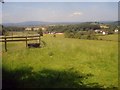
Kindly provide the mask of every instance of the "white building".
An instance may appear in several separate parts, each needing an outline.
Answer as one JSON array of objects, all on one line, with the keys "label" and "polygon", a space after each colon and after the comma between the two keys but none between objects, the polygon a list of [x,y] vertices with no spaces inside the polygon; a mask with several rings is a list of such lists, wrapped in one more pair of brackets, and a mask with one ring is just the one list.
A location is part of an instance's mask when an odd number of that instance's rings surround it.
[{"label": "white building", "polygon": [[102,33],[104,35],[108,34],[108,32],[103,30],[101,30],[100,33]]},{"label": "white building", "polygon": [[114,32],[117,33],[118,31],[118,29],[115,29]]},{"label": "white building", "polygon": [[100,32],[100,30],[95,30],[96,33]]},{"label": "white building", "polygon": [[55,34],[59,34],[59,35],[64,33],[57,33]]},{"label": "white building", "polygon": [[36,27],[32,29],[35,31],[38,31],[40,29]]},{"label": "white building", "polygon": [[47,29],[43,27],[41,28],[43,31]]},{"label": "white building", "polygon": [[28,27],[24,29],[27,31],[31,31],[33,29]]},{"label": "white building", "polygon": [[101,33],[104,35],[107,33],[104,31]]}]

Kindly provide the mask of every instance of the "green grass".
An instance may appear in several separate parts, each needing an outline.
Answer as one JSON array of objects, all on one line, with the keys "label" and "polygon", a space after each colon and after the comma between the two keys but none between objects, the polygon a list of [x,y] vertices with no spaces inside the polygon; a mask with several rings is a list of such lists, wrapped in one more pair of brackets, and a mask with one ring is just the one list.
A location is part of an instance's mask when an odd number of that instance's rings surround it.
[{"label": "green grass", "polygon": [[19,32],[14,31],[10,31],[9,30],[8,35],[12,36],[10,35],[24,35],[33,34],[37,34],[37,32],[33,31],[21,31],[23,32],[17,31]]},{"label": "green grass", "polygon": [[119,39],[118,38],[118,34],[114,34],[110,35],[103,35],[98,37],[98,39],[100,39],[108,41],[118,41]]},{"label": "green grass", "polygon": [[[112,88],[113,87],[118,87],[118,42],[110,41],[90,40],[85,40],[75,39],[65,38],[61,35],[57,35],[55,39],[52,35],[45,35],[41,38],[46,42],[46,46],[42,48],[31,48],[29,49],[25,47],[25,42],[8,43],[8,52],[4,52],[4,48],[3,46],[2,59],[2,67],[9,71],[13,73],[13,71],[18,70],[25,67],[29,67],[32,68],[32,72],[37,73],[35,77],[39,78],[37,80],[34,78],[36,84],[38,82],[41,84],[35,87],[47,87],[45,86],[52,87],[80,87],[85,86],[93,87],[95,83],[97,86],[101,86],[105,88],[108,87]],[[71,72],[73,73],[77,72],[77,75],[90,76],[89,78],[85,79],[82,80],[83,84],[81,85],[81,79],[77,78],[76,74],[71,74]],[[51,81],[51,77],[54,80],[56,73],[61,73],[61,78],[57,81]],[[30,81],[26,82],[24,87],[28,87],[27,86],[31,87]],[[40,76],[38,76],[44,74],[49,76]],[[4,78],[9,78],[9,75]],[[67,86],[67,85],[71,85],[72,86]],[[43,81],[39,82],[39,80]],[[60,82],[59,84],[59,80],[61,80]],[[53,82],[52,86],[51,82]],[[33,88],[34,86],[34,84],[33,83]],[[54,75],[52,76],[49,75]],[[56,82],[55,84],[53,83]]]}]

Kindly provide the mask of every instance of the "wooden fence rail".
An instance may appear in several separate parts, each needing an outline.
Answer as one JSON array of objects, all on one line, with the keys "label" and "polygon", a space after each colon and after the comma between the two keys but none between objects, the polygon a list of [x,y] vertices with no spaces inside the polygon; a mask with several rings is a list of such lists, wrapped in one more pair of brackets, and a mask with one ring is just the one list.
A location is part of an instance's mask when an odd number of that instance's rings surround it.
[{"label": "wooden fence rail", "polygon": [[28,44],[27,40],[28,41],[33,40],[39,40],[39,44],[40,42],[40,35],[36,35],[32,36],[4,36],[0,37],[0,42],[4,42],[5,43],[4,47],[5,45],[5,51],[7,51],[7,42],[14,42],[17,41],[15,42],[20,41],[25,41],[26,43],[26,48]]}]

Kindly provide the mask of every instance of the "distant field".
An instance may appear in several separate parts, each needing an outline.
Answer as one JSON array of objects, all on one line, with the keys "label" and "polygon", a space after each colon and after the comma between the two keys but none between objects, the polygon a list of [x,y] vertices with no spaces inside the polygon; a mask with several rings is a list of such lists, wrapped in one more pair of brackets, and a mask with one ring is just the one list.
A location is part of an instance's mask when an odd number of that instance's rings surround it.
[{"label": "distant field", "polygon": [[53,35],[45,35],[41,38],[46,42],[46,46],[42,48],[30,48],[30,49],[25,47],[25,42],[20,42],[8,43],[8,52],[4,52],[4,48],[3,46],[2,59],[3,75],[3,79],[4,83],[3,83],[3,87],[5,87],[4,85],[7,85],[7,87],[80,87],[87,88],[85,87],[91,88],[89,87],[104,88],[111,88],[118,87],[118,43],[116,39],[117,36],[101,36],[100,38],[106,39],[107,40],[110,38],[114,41],[91,40],[72,39],[68,38],[64,38],[63,35],[58,35],[54,38]]},{"label": "distant field", "polygon": [[[99,36],[98,38],[102,40],[111,41],[118,41],[118,34],[115,34],[111,35],[107,35]],[[120,40],[119,39],[119,41],[120,41]]]},{"label": "distant field", "polygon": [[11,31],[7,33],[9,33],[9,35],[25,35],[32,34],[36,34],[38,32],[32,31],[26,31],[18,32],[12,31],[14,32]]}]

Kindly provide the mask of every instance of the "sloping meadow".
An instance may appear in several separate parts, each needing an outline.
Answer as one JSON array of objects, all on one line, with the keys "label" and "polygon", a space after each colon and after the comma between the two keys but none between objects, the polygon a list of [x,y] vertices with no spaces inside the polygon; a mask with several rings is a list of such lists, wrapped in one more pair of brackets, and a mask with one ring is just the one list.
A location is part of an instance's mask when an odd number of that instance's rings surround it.
[{"label": "sloping meadow", "polygon": [[15,43],[8,43],[8,52],[4,52],[4,45],[3,48],[2,56],[3,76],[3,88],[8,87],[8,88],[19,87],[24,87],[45,88],[49,87],[56,88],[56,87],[61,88],[76,88],[117,88],[118,86],[118,42],[112,41],[87,40],[75,39],[65,38],[61,35],[56,35],[56,38],[51,35],[45,35],[41,38],[46,44],[47,45],[41,48],[26,48],[25,46],[25,42]]}]

